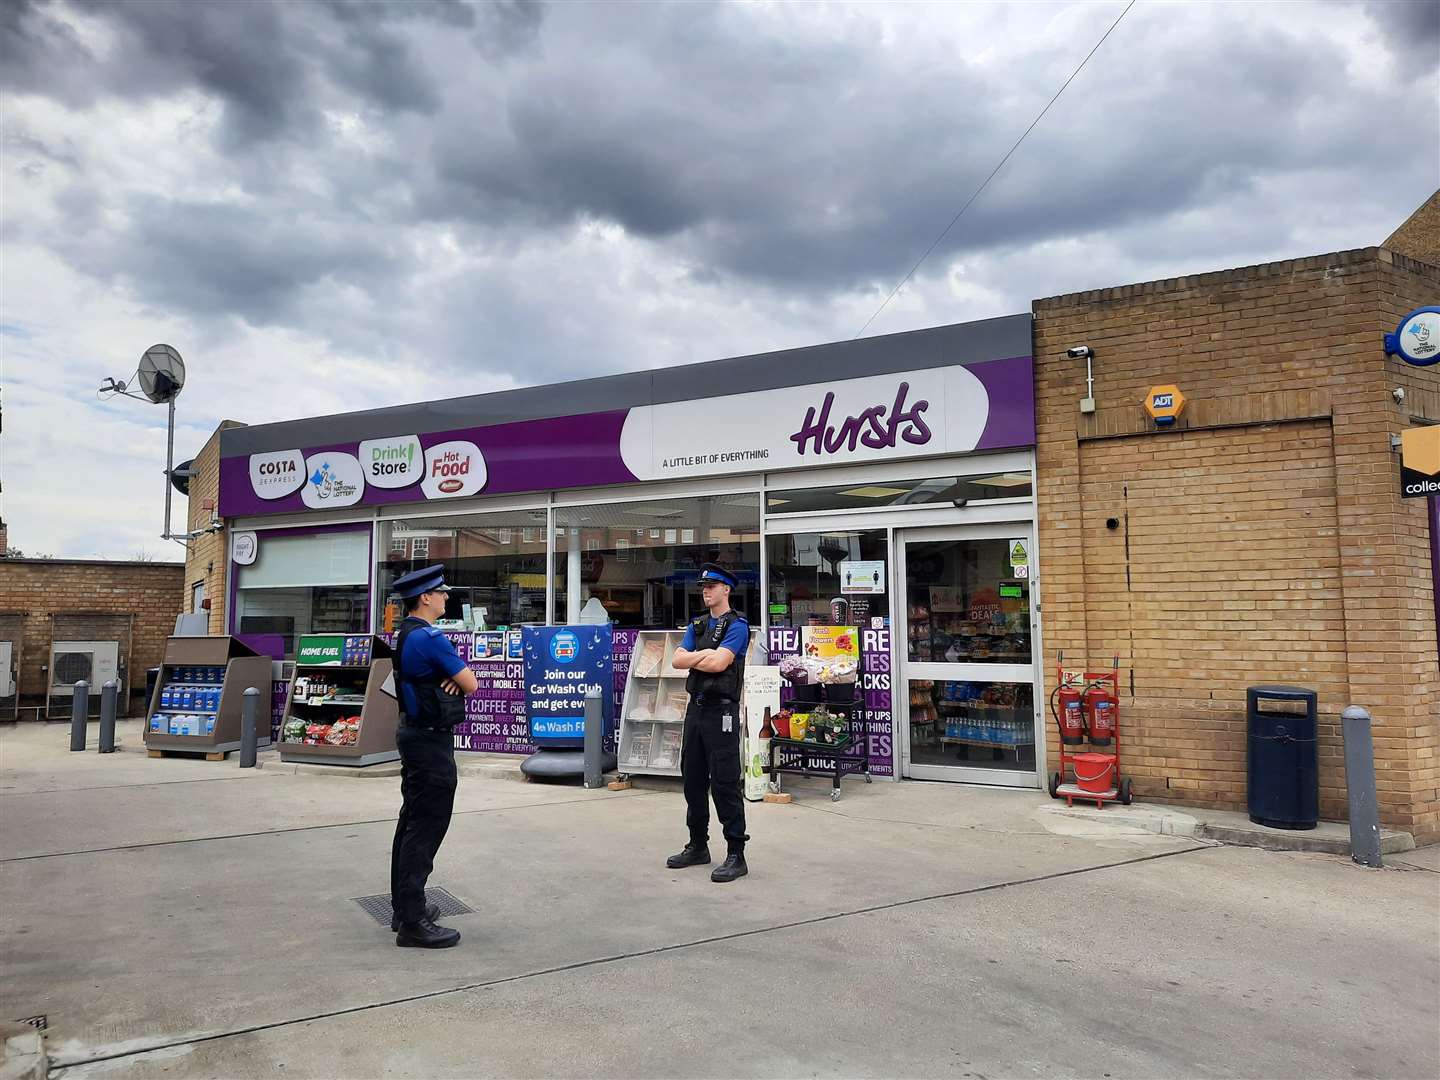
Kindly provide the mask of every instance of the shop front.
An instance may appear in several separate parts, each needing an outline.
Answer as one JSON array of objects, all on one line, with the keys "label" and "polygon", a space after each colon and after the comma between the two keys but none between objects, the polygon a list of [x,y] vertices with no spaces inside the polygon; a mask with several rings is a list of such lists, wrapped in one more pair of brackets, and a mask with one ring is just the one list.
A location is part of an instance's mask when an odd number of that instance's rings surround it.
[{"label": "shop front", "polygon": [[702,611],[694,584],[702,562],[722,561],[742,582],[733,599],[775,656],[801,652],[816,627],[854,627],[859,648],[861,706],[850,722],[875,775],[1039,786],[1043,768],[1035,530],[1034,408],[1028,315],[497,395],[224,431],[221,440],[218,501],[230,538],[230,602],[225,624],[237,635],[270,635],[289,656],[302,633],[392,633],[401,616],[387,595],[396,576],[441,561],[453,588],[442,625],[481,677],[456,749],[528,753],[522,687],[497,633],[521,626],[575,622],[587,601],[599,600],[613,621],[618,699],[638,632],[679,627]]}]

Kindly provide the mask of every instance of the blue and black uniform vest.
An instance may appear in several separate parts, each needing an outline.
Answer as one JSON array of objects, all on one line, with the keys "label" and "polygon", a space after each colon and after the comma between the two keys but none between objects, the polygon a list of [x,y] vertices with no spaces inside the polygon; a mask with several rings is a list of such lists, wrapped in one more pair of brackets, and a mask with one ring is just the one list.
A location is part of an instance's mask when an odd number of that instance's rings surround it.
[{"label": "blue and black uniform vest", "polygon": [[[702,695],[707,702],[722,700],[739,701],[742,687],[746,648],[741,648],[731,666],[721,673],[705,673],[692,668],[687,677],[687,690],[691,696]],[[695,650],[719,648],[731,626],[740,618],[732,609],[719,618],[707,635],[706,628],[710,618],[708,614],[693,621]]]},{"label": "blue and black uniform vest", "polygon": [[[405,644],[411,633],[430,629],[430,624],[412,615],[403,621],[397,640],[395,651],[394,673],[402,723],[425,728],[451,729],[465,720],[464,696],[448,694],[441,689],[442,676],[432,675],[423,679],[409,678],[402,670]],[[413,716],[406,714],[403,684],[407,684],[413,689],[418,708],[418,715]]]}]

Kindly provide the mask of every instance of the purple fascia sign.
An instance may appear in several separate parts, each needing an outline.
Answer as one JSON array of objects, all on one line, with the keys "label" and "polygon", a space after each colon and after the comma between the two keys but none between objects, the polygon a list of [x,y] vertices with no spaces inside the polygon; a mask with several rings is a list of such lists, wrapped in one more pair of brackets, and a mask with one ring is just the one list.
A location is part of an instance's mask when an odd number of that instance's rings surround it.
[{"label": "purple fascia sign", "polygon": [[402,434],[354,442],[222,458],[219,513],[231,517],[451,499],[481,495],[567,489],[837,464],[855,464],[1034,446],[1035,434],[1032,358],[1018,357],[707,398],[706,414],[726,417],[724,425],[697,426],[697,401],[683,401],[423,434]]}]

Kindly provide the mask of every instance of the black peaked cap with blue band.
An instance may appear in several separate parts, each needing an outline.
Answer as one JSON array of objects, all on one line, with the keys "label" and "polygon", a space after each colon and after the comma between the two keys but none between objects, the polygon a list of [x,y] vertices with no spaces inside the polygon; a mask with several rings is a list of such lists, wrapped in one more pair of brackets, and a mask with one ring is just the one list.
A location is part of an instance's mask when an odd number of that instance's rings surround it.
[{"label": "black peaked cap with blue band", "polygon": [[739,581],[731,572],[714,563],[706,563],[702,565],[698,580],[698,584],[702,587],[709,582],[718,582],[729,586],[732,590],[739,587]]},{"label": "black peaked cap with blue band", "polygon": [[448,591],[449,587],[444,581],[444,563],[411,572],[396,579],[392,587],[393,594],[401,599],[413,598],[432,591]]}]

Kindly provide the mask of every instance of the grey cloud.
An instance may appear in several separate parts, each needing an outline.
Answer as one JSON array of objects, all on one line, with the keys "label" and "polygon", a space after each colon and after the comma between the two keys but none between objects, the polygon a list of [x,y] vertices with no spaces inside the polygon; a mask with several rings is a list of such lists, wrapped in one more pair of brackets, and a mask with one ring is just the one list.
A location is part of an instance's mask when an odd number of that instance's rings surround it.
[{"label": "grey cloud", "polygon": [[[1416,76],[1430,74],[1440,63],[1440,3],[1435,0],[1369,0],[1363,7],[1380,29],[1389,47],[1402,62],[1410,67],[1410,74]],[[1402,78],[1407,74],[1402,70],[1395,73]]]},{"label": "grey cloud", "polygon": [[248,209],[235,206],[179,202],[146,197],[128,204],[128,228],[108,234],[78,232],[63,248],[72,260],[84,260],[96,274],[128,283],[154,307],[195,316],[228,315],[259,325],[306,318],[304,307],[307,290],[334,278],[375,289],[398,272],[401,258],[358,230],[316,220],[303,214]]}]

